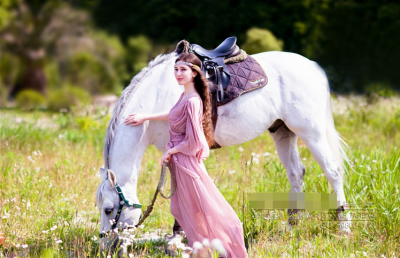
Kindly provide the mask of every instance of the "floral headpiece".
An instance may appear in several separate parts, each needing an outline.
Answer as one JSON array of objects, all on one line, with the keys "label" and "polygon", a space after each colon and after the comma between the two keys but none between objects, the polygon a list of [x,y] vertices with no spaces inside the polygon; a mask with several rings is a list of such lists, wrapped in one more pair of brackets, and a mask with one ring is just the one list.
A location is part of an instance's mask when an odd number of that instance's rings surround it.
[{"label": "floral headpiece", "polygon": [[200,70],[200,68],[196,65],[193,64],[189,62],[181,61],[179,61],[175,63],[175,65],[178,64],[182,64],[187,65],[191,67],[194,67]]}]

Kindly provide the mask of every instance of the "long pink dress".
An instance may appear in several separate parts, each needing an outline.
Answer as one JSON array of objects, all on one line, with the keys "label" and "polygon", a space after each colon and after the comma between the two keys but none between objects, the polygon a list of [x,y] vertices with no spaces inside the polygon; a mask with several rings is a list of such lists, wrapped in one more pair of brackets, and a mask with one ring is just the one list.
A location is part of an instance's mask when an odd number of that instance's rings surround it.
[{"label": "long pink dress", "polygon": [[195,241],[202,242],[206,238],[210,240],[217,238],[221,240],[223,245],[227,252],[227,257],[248,257],[244,242],[243,229],[242,224],[235,212],[219,191],[209,176],[203,162],[209,155],[209,148],[203,131],[202,122],[203,104],[201,99],[197,92],[194,92],[180,103],[183,96],[183,92],[177,103],[171,110],[169,114],[169,126],[170,140],[166,147],[168,150],[174,147],[181,152],[176,153],[171,156],[171,166],[176,179],[177,187],[175,195],[171,199],[170,211],[183,229],[189,242],[189,246],[192,247]]}]

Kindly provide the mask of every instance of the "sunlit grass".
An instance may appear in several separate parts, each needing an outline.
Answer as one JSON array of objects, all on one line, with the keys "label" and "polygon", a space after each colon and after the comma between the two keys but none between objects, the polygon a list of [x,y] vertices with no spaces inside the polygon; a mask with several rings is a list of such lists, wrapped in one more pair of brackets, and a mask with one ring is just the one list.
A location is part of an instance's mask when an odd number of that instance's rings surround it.
[{"label": "sunlit grass", "polygon": [[[248,252],[250,257],[326,257],[330,256],[359,257],[398,257],[400,253],[400,212],[399,180],[400,176],[400,98],[380,99],[369,105],[363,97],[333,98],[333,105],[336,128],[346,139],[350,147],[349,156],[351,162],[347,167],[345,191],[348,202],[362,209],[364,204],[370,203],[372,221],[353,221],[352,236],[347,238],[339,236],[337,223],[321,223],[316,212],[311,211],[308,218],[301,219],[299,225],[291,232],[286,231],[285,224],[287,218],[286,211],[253,211],[246,204],[246,194],[257,192],[290,192],[290,186],[284,169],[277,156],[272,138],[266,133],[248,143],[212,151],[205,163],[210,176],[244,223],[246,241],[250,246]],[[94,204],[96,189],[101,180],[99,170],[102,165],[103,142],[109,117],[104,110],[75,110],[70,113],[50,113],[42,111],[22,112],[12,108],[11,110],[0,110],[0,169],[0,232],[5,234],[5,243],[0,246],[0,253],[6,255],[55,257],[80,256],[92,257],[99,255],[98,231],[100,213]],[[161,154],[154,146],[149,146],[143,158],[138,185],[139,199],[145,208],[150,203],[158,181],[160,168],[158,164]],[[299,151],[306,169],[304,192],[331,192],[328,182],[304,144],[299,140]],[[136,237],[159,230],[170,233],[173,223],[173,218],[169,211],[169,201],[158,198],[153,212],[145,223],[145,227],[135,232]],[[132,246],[127,250],[139,257],[166,257],[162,250],[166,245],[148,242]]]}]

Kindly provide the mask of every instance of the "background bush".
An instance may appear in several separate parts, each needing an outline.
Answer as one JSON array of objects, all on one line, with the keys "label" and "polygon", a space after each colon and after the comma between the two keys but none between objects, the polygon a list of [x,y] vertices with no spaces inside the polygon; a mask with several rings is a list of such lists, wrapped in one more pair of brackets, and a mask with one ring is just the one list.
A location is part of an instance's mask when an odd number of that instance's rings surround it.
[{"label": "background bush", "polygon": [[58,111],[62,108],[69,108],[72,106],[85,105],[91,103],[91,95],[85,90],[81,88],[74,86],[67,86],[62,89],[51,91],[49,97],[48,108],[52,110]]},{"label": "background bush", "polygon": [[19,92],[16,98],[17,105],[22,108],[25,109],[29,109],[34,108],[43,107],[46,105],[46,101],[45,97],[36,91],[32,90],[24,90]]}]

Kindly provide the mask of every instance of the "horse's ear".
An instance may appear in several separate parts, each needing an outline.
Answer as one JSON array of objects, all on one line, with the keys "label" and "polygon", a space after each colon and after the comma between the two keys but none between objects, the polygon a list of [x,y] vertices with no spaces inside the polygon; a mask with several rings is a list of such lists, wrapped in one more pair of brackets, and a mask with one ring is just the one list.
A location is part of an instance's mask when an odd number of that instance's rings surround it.
[{"label": "horse's ear", "polygon": [[189,51],[190,46],[189,42],[185,40],[181,40],[177,45],[175,51],[178,54],[184,53],[188,53]]},{"label": "horse's ear", "polygon": [[108,181],[111,187],[114,188],[115,188],[116,182],[116,176],[112,170],[108,169],[107,173],[108,177]]}]

